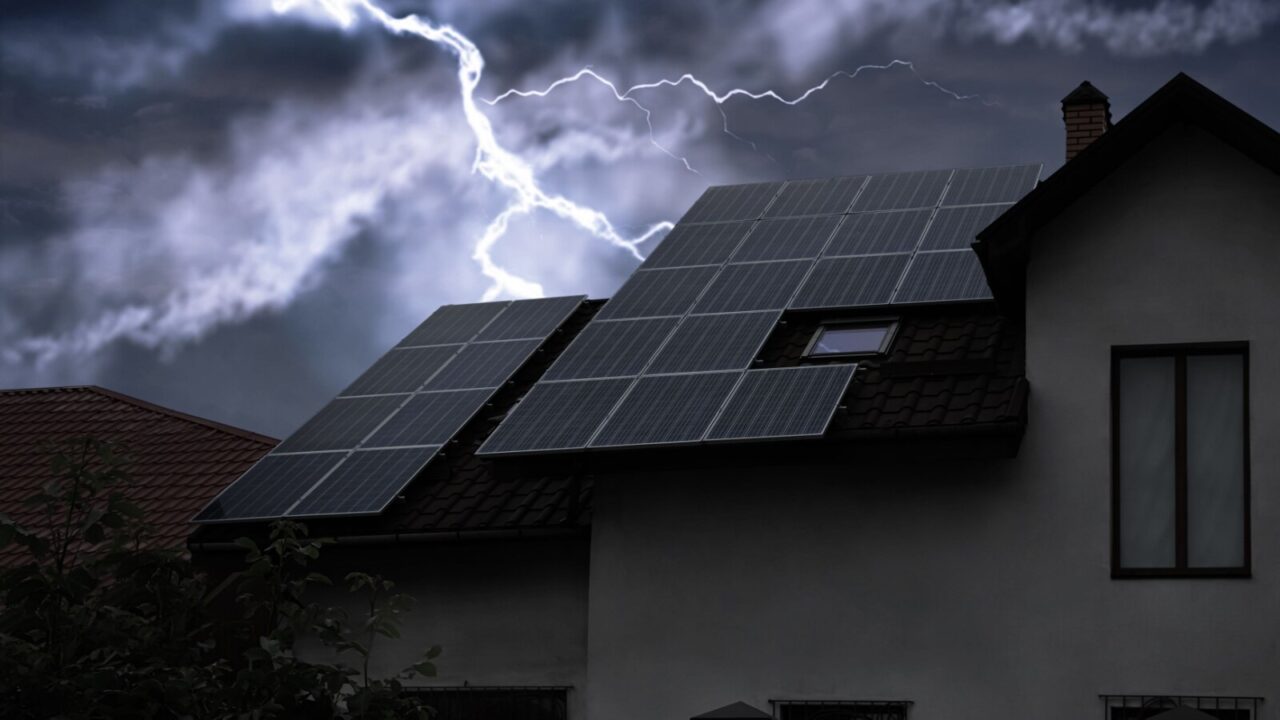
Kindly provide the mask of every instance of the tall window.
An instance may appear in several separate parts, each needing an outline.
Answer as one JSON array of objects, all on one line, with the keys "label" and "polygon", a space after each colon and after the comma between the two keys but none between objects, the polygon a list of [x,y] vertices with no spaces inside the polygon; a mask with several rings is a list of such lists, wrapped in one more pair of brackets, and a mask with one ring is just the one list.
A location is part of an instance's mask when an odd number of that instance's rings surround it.
[{"label": "tall window", "polygon": [[1173,346],[1114,348],[1112,369],[1113,507],[1113,576],[1214,576],[1249,575],[1248,357],[1246,343]]}]

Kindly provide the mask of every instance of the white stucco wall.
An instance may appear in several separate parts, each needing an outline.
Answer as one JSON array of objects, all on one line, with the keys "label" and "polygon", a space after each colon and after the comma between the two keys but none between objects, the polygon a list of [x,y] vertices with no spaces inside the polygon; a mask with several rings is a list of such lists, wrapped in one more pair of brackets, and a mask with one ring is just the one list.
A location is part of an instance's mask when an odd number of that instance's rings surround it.
[{"label": "white stucco wall", "polygon": [[[597,481],[590,572],[587,715],[594,720],[677,720],[739,699],[767,709],[769,699],[909,699],[914,720],[984,720],[994,717],[1080,718],[1101,716],[1100,692],[1266,696],[1260,718],[1280,718],[1280,370],[1280,179],[1199,130],[1180,129],[1161,139],[1084,197],[1035,239],[1028,272],[1027,363],[1032,392],[1030,427],[1017,460],[952,462],[863,462],[852,448],[844,466],[802,472],[763,468],[731,473],[670,473]],[[1251,344],[1252,579],[1114,580],[1110,577],[1109,373],[1111,345],[1247,339]]]}]

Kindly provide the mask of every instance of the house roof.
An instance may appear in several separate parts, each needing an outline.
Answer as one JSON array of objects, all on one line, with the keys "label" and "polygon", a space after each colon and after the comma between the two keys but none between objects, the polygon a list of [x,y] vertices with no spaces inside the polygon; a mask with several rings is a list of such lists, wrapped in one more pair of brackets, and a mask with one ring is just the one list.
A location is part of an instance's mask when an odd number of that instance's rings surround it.
[{"label": "house roof", "polygon": [[[148,541],[153,547],[181,547],[190,530],[190,517],[278,442],[272,438],[179,412],[96,386],[0,390],[0,501],[0,511],[29,527],[40,528],[42,513],[23,502],[52,477],[47,444],[84,436],[121,443],[128,451],[130,480],[123,493],[141,508],[156,534]],[[22,556],[15,545],[0,550],[0,565],[10,565]]]},{"label": "house roof", "polygon": [[1184,122],[1200,127],[1274,172],[1280,173],[1280,134],[1184,73],[1180,73],[1070,160],[979,233],[974,248],[986,272],[989,285],[1002,306],[1015,311],[1021,307],[1023,296],[1023,270],[1027,256],[1027,244],[1032,234],[1174,124]]}]

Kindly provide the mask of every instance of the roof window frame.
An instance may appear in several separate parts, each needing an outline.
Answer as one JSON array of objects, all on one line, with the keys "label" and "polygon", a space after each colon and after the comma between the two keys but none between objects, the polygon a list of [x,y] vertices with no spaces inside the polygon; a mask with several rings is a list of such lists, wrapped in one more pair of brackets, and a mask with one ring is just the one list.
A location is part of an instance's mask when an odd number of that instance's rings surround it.
[{"label": "roof window frame", "polygon": [[[820,322],[807,343],[802,356],[804,360],[818,360],[873,357],[887,354],[895,339],[900,324],[899,317],[879,316],[866,318],[830,320]],[[834,329],[857,328],[862,327],[885,327],[886,331],[877,350],[839,353],[815,353],[814,350],[824,333]]]}]

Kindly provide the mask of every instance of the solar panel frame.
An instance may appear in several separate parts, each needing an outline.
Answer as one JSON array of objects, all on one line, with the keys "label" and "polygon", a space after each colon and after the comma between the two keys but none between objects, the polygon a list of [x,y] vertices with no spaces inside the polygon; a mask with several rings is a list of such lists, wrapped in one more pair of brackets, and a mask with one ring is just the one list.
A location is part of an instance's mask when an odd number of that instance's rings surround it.
[{"label": "solar panel frame", "polygon": [[641,376],[591,439],[587,447],[593,449],[691,444],[699,442],[742,376],[742,371]]},{"label": "solar panel frame", "polygon": [[286,438],[273,452],[285,453],[294,452],[311,452],[331,450],[349,450],[356,447],[410,398],[411,394],[366,396],[351,398],[336,398],[324,406],[297,430]]},{"label": "solar panel frame", "polygon": [[915,250],[928,225],[934,209],[919,209],[858,213],[847,215],[843,223],[837,228],[823,252],[823,257],[841,257],[880,254],[911,253]]},{"label": "solar panel frame", "polygon": [[526,362],[544,341],[540,339],[527,339],[483,342],[472,342],[459,351],[455,359],[432,377],[422,388],[427,391],[484,388],[497,388],[508,380],[514,372]]},{"label": "solar panel frame", "polygon": [[535,385],[475,453],[481,457],[534,454],[583,449],[631,385],[632,378],[601,379],[542,382]]},{"label": "solar panel frame", "polygon": [[841,222],[843,215],[827,215],[765,220],[757,222],[732,255],[730,262],[735,263],[805,259],[815,259],[820,255]]},{"label": "solar panel frame", "polygon": [[398,343],[395,347],[410,347],[466,343],[482,332],[489,323],[510,304],[510,300],[499,303],[481,303],[446,305],[439,308],[430,316]]},{"label": "solar panel frame", "polygon": [[596,316],[596,320],[672,316],[681,316],[694,304],[718,269],[716,265],[648,270],[637,270],[613,298],[609,300]]},{"label": "solar panel frame", "polygon": [[680,320],[676,317],[592,322],[586,326],[543,375],[543,380],[552,381],[638,375],[667,339]]},{"label": "solar panel frame", "polygon": [[586,296],[578,295],[513,301],[475,337],[475,342],[524,339],[544,340],[555,331],[580,307]]},{"label": "solar panel frame", "polygon": [[[271,453],[264,456],[239,478],[221,491],[212,501],[193,517],[192,521],[202,523],[229,523],[272,519],[283,516],[297,499],[321,480],[346,457],[346,450],[314,453],[290,454]],[[255,514],[240,511],[252,507],[264,507],[268,509]],[[216,512],[229,503],[234,506],[227,511]]]},{"label": "solar panel frame", "polygon": [[783,186],[783,182],[758,183],[709,187],[695,202],[681,219],[679,224],[757,219],[762,216]]},{"label": "solar panel frame", "polygon": [[293,518],[304,517],[330,517],[336,515],[347,517],[374,515],[381,513],[423,469],[439,450],[439,445],[417,448],[355,450],[325,476],[324,481],[294,503],[285,516]]},{"label": "solar panel frame", "polygon": [[833,178],[796,180],[787,182],[776,199],[768,208],[762,217],[773,218],[830,214],[841,214],[847,212],[870,176],[849,176]]},{"label": "solar panel frame", "polygon": [[703,372],[721,370],[740,370],[749,367],[781,316],[780,310],[758,312],[698,315],[687,315],[645,370],[645,374],[665,374]]},{"label": "solar panel frame", "polygon": [[727,442],[816,438],[823,436],[856,371],[856,364],[833,364],[748,370],[703,438],[707,442]]},{"label": "solar panel frame", "polygon": [[753,221],[725,222],[675,226],[647,258],[641,266],[646,269],[657,269],[706,265],[721,265],[729,258],[753,226]]},{"label": "solar panel frame", "polygon": [[850,212],[858,212],[937,207],[953,171],[949,170],[922,171],[872,175],[851,208]]},{"label": "solar panel frame", "polygon": [[[992,295],[985,279],[985,275],[977,256],[970,250],[947,250],[917,253],[903,276],[900,286],[894,295],[893,304],[952,302],[983,300],[991,299]],[[956,289],[946,292],[936,292],[939,285]]]},{"label": "solar panel frame", "polygon": [[339,394],[339,398],[368,395],[412,393],[417,390],[450,362],[464,344],[403,348],[393,348],[382,356],[367,370]]},{"label": "solar panel frame", "polygon": [[951,179],[949,188],[941,204],[946,206],[1005,203],[1014,203],[1036,186],[1042,168],[1042,164],[1031,164],[989,168],[957,169]]},{"label": "solar panel frame", "polygon": [[823,259],[819,261],[805,283],[796,294],[789,306],[792,310],[888,305],[892,300],[894,291],[911,258],[910,254],[902,254],[857,256]]},{"label": "solar panel frame", "polygon": [[692,309],[691,314],[709,314],[783,309],[803,282],[813,264],[812,260],[791,260],[783,261],[726,265],[712,282]]},{"label": "solar panel frame", "polygon": [[426,445],[442,445],[449,442],[470,420],[476,416],[493,394],[492,389],[475,389],[471,390],[452,390],[417,393],[363,442],[360,449]]},{"label": "solar panel frame", "polygon": [[969,249],[979,231],[987,226],[1013,204],[999,204],[995,205],[976,205],[938,208],[919,244],[919,251]]}]

